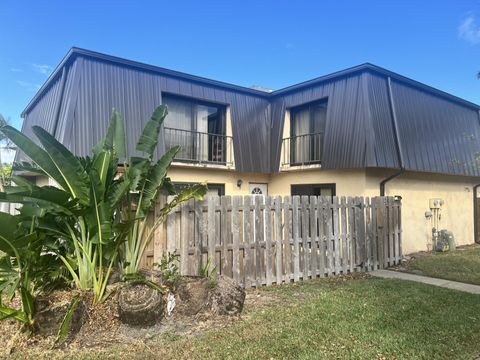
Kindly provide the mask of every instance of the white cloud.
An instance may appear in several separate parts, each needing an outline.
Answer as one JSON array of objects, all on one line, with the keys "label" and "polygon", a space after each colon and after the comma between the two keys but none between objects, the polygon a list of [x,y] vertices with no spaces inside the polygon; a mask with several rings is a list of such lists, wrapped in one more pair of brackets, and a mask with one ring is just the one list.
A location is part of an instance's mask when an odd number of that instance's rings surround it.
[{"label": "white cloud", "polygon": [[53,68],[52,66],[45,64],[33,64],[33,66],[34,70],[42,74],[48,74],[52,72]]},{"label": "white cloud", "polygon": [[458,28],[458,36],[462,39],[473,44],[480,44],[480,26],[475,16],[470,14],[462,21]]},{"label": "white cloud", "polygon": [[40,89],[41,85],[39,84],[28,82],[20,80],[16,80],[16,83],[20,86],[28,90],[29,91],[37,91]]}]

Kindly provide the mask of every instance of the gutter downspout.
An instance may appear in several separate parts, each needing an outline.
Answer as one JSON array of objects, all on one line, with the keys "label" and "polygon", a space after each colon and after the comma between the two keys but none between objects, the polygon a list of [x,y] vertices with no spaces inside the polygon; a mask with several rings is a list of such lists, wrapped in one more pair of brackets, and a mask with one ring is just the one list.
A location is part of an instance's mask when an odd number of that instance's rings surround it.
[{"label": "gutter downspout", "polygon": [[480,243],[480,237],[476,236],[478,235],[478,223],[477,219],[479,215],[478,213],[477,206],[477,190],[480,186],[480,184],[476,184],[478,185],[473,186],[473,200],[474,220],[474,240],[476,243]]},{"label": "gutter downspout", "polygon": [[397,152],[398,157],[400,165],[400,170],[392,175],[384,179],[380,183],[380,196],[385,196],[385,184],[391,180],[401,175],[405,172],[403,155],[402,146],[399,137],[399,132],[397,119],[395,105],[393,97],[391,76],[387,76],[388,90],[388,95],[390,106],[392,119],[394,130],[394,134]]}]

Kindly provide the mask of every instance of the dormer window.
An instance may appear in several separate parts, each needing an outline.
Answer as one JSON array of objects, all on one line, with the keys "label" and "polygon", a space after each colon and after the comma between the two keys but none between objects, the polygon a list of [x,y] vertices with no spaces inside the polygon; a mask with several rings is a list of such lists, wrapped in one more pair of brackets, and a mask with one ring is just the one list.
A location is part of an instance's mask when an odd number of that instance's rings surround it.
[{"label": "dormer window", "polygon": [[290,122],[291,135],[289,140],[290,156],[290,165],[319,164],[321,160],[326,125],[327,109],[327,101],[319,101],[292,108],[290,110]]},{"label": "dormer window", "polygon": [[167,105],[168,111],[168,115],[165,120],[165,136],[166,148],[168,149],[176,145],[180,145],[181,149],[176,158],[177,161],[207,163],[225,164],[227,160],[227,151],[231,144],[231,138],[226,136],[226,107],[223,105],[205,102],[194,99],[169,95],[163,95],[163,103]]}]

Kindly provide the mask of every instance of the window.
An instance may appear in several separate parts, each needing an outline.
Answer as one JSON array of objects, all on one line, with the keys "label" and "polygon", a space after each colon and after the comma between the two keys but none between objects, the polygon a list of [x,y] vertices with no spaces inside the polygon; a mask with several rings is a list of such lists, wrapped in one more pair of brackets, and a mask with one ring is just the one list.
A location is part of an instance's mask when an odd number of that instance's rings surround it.
[{"label": "window", "polygon": [[320,196],[336,196],[336,184],[295,184],[291,186],[291,196],[297,195]]},{"label": "window", "polygon": [[177,156],[177,160],[205,162],[215,162],[226,163],[227,137],[225,136],[226,128],[226,107],[222,105],[208,103],[192,99],[169,95],[163,95],[163,104],[167,105],[168,113],[164,123],[165,129],[165,138],[166,148],[169,149],[176,145],[180,145],[181,149]]},{"label": "window", "polygon": [[321,153],[323,146],[327,114],[327,101],[323,100],[296,107],[291,109],[291,118],[290,157],[290,165],[321,163]]},{"label": "window", "polygon": [[[209,183],[207,184],[208,190],[207,195],[217,195],[221,196],[225,195],[225,184],[213,183]],[[177,191],[179,191],[188,186],[190,186],[194,184],[195,183],[181,182],[175,182],[174,185]]]}]

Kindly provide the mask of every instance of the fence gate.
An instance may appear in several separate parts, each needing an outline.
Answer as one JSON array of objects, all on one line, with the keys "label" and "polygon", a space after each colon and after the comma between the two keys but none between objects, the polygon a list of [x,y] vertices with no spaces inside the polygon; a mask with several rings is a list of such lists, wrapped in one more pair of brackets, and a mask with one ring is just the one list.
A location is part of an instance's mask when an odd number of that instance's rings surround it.
[{"label": "fence gate", "polygon": [[190,200],[178,206],[168,217],[165,226],[159,229],[150,255],[157,260],[164,251],[175,252],[179,255],[180,267],[182,275],[198,275],[201,267],[210,258],[218,273],[231,277],[246,287],[255,287],[359,271],[369,271],[398,264],[401,259],[401,203],[392,197],[381,197],[365,198],[361,197],[253,196],[209,196],[203,201]]}]

